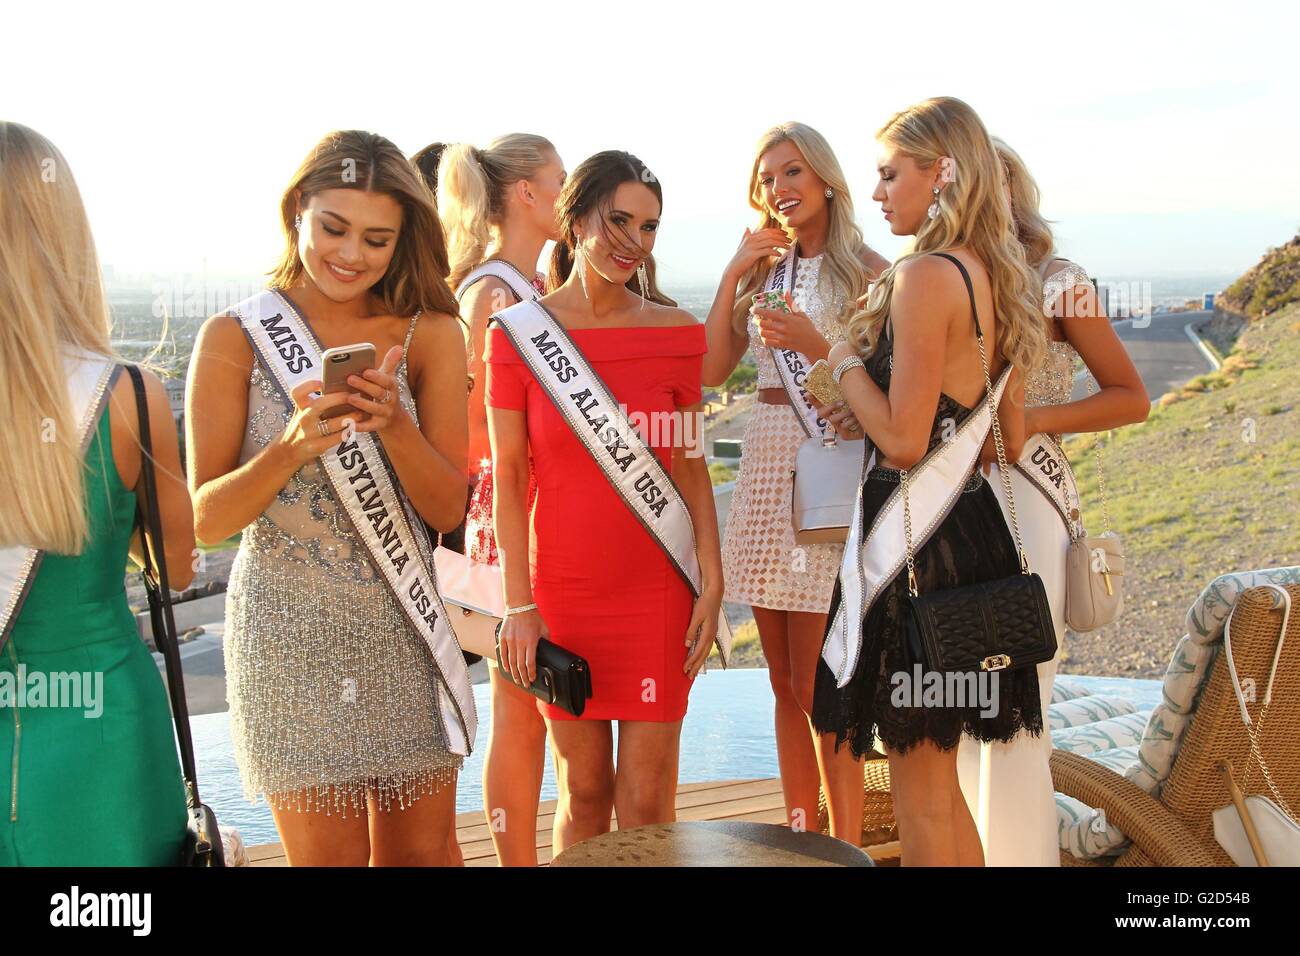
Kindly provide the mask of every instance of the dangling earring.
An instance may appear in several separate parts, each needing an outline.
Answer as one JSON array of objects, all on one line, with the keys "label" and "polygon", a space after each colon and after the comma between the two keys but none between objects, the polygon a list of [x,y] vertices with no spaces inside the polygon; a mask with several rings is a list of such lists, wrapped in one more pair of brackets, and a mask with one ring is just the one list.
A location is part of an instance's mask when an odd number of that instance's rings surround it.
[{"label": "dangling earring", "polygon": [[940,189],[936,185],[933,189],[933,202],[928,208],[927,214],[930,220],[937,219],[940,213],[939,200]]},{"label": "dangling earring", "polygon": [[647,269],[644,260],[639,265],[637,269],[637,274],[642,300],[641,307],[643,310],[647,296],[648,284]]},{"label": "dangling earring", "polygon": [[586,285],[586,273],[584,257],[582,253],[581,243],[580,239],[575,238],[575,244],[573,250],[573,263],[585,298],[589,298]]},{"label": "dangling earring", "polygon": [[829,199],[833,198],[834,194],[832,188],[828,186],[825,190],[825,198]]},{"label": "dangling earring", "polygon": [[302,218],[300,213],[295,216],[294,224],[295,230],[300,230],[302,223]]}]

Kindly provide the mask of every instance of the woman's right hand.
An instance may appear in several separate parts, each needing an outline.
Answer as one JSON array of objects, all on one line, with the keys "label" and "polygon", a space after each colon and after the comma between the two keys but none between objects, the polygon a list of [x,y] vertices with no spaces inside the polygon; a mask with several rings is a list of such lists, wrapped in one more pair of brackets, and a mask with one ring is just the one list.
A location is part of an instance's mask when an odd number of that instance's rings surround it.
[{"label": "woman's right hand", "polygon": [[[370,416],[351,406],[348,400],[349,392],[323,394],[312,400],[311,393],[321,390],[322,384],[318,379],[301,382],[290,394],[296,409],[279,440],[280,446],[296,466],[301,466],[339,443],[348,429],[347,421],[358,424]],[[323,411],[336,406],[345,406],[352,410],[351,414],[322,420],[320,416]],[[320,424],[323,420],[326,426],[323,433]]]},{"label": "woman's right hand", "polygon": [[507,615],[504,621],[499,636],[501,665],[521,687],[531,686],[537,675],[536,662],[538,641],[544,637],[549,637],[549,629],[537,609]]},{"label": "woman's right hand", "polygon": [[791,243],[786,233],[778,228],[770,227],[753,231],[746,229],[738,248],[727,268],[728,273],[740,278],[756,263],[765,258],[775,255],[782,255],[789,250]]}]

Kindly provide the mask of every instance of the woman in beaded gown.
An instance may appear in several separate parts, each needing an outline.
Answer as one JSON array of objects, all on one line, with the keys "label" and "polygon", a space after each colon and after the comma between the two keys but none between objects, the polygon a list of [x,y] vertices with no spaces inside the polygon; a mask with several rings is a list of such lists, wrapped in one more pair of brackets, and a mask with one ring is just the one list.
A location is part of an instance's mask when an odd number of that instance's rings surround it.
[{"label": "woman in beaded gown", "polygon": [[[1043,278],[1043,313],[1049,335],[1046,363],[1025,382],[1026,435],[1097,432],[1145,420],[1150,406],[1144,384],[1101,307],[1085,270],[1075,263],[1055,256],[1051,229],[1039,211],[1039,190],[1020,157],[1003,142],[993,140],[1005,170],[1017,234],[1029,262]],[[987,865],[1054,866],[1059,864],[1056,812],[1049,766],[1051,739],[1047,732],[1039,737],[1023,734],[1009,742],[982,743],[967,736],[961,743],[958,762],[962,788],[979,830]],[[1055,673],[1067,635],[1065,623],[1065,562],[1070,536],[1054,505],[1016,468],[1012,478],[1028,560],[1046,587],[1057,632],[1058,656],[1037,666],[1045,728]],[[1076,367],[1082,357],[1086,371],[1099,383],[1099,391],[1075,402],[1072,398]]]},{"label": "woman in beaded gown", "polygon": [[[544,278],[534,270],[545,243],[559,239],[555,206],[567,174],[562,161],[551,142],[535,134],[514,133],[500,136],[482,149],[464,143],[446,147],[440,166],[439,211],[446,231],[451,269],[449,282],[458,299],[467,337],[467,353],[471,378],[469,398],[469,458],[474,481],[465,528],[465,552],[474,562],[499,565],[493,522],[492,462],[485,402],[486,368],[484,357],[490,316],[521,300],[511,285],[494,275],[482,275],[467,284],[466,278],[487,259],[513,267],[522,280],[530,276],[536,298],[545,293]],[[484,809],[488,819],[524,821],[520,826],[491,827],[491,838],[502,866],[537,866],[536,823],[546,757],[546,726],[534,696],[501,677],[494,660],[490,659],[491,723],[483,770]]]},{"label": "woman in beaded gown", "polygon": [[[852,755],[821,746],[809,723],[815,669],[843,545],[827,543],[796,546],[791,516],[792,472],[798,447],[807,437],[779,379],[771,348],[794,348],[811,363],[825,358],[831,346],[845,338],[844,322],[872,279],[889,263],[864,245],[842,169],[823,136],[804,124],[790,121],[767,130],[758,143],[751,173],[749,203],[761,215],[757,230],[748,230],[723,276],[707,321],[709,349],[704,366],[704,384],[720,386],[750,349],[758,370],[758,397],[745,430],[742,461],[727,520],[723,548],[726,600],[752,605],[774,693],[777,751],[788,821],[796,828],[812,825],[817,815],[819,787],[827,791],[833,834],[856,843],[861,828],[862,772]],[[793,283],[786,277],[792,313],[751,314],[752,295],[761,290],[781,255],[793,256]]]},{"label": "woman in beaded gown", "polygon": [[[344,438],[346,419],[320,417],[331,406],[349,408],[356,430],[375,433],[414,513],[440,532],[455,528],[464,513],[467,434],[465,403],[466,363],[436,210],[413,168],[390,141],[370,133],[346,131],[322,139],[294,176],[281,207],[288,247],[270,283],[305,323],[321,349],[364,342],[374,344],[380,367],[347,378],[354,391],[311,397],[320,382],[303,382],[286,402],[232,314],[217,315],[205,323],[196,342],[187,399],[189,455],[198,539],[213,543],[243,531],[227,594],[226,670],[232,735],[246,793],[268,798],[290,865],[440,865],[448,862],[459,756],[451,751],[440,716],[439,699],[446,692],[429,650],[392,595],[318,460]],[[357,175],[340,186],[339,168],[350,160]]]}]

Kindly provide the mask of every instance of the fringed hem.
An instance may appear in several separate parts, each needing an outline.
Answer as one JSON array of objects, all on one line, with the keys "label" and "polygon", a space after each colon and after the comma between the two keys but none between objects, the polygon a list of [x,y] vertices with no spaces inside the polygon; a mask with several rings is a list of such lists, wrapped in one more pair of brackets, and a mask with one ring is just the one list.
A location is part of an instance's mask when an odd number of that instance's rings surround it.
[{"label": "fringed hem", "polygon": [[418,772],[395,774],[354,780],[276,787],[257,786],[246,789],[246,798],[255,803],[261,799],[277,810],[291,809],[297,812],[324,813],[327,817],[337,813],[344,820],[351,814],[364,817],[369,811],[369,799],[373,796],[379,811],[404,810],[421,797],[436,794],[448,787],[455,788],[459,766],[446,766]]}]

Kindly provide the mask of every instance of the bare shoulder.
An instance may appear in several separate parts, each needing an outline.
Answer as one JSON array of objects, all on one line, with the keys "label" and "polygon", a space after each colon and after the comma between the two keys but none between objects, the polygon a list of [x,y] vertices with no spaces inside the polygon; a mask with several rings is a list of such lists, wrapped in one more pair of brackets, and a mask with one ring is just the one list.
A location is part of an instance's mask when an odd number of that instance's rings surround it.
[{"label": "bare shoulder", "polygon": [[894,295],[916,301],[937,302],[958,296],[965,299],[964,284],[960,273],[951,262],[936,255],[915,255],[894,266]]},{"label": "bare shoulder", "polygon": [[489,316],[514,304],[517,301],[512,289],[502,280],[494,276],[486,276],[473,284],[465,293],[461,300],[461,315],[468,321],[482,322]]},{"label": "bare shoulder", "polygon": [[234,359],[246,370],[251,368],[253,355],[251,346],[237,318],[229,313],[221,313],[209,317],[201,326],[195,341],[194,350],[199,359],[209,359],[215,356],[227,363]]},{"label": "bare shoulder", "polygon": [[427,311],[422,313],[416,322],[410,345],[409,355],[413,358],[419,356],[431,361],[441,361],[446,357],[444,353],[452,352],[464,360],[464,338],[461,325],[457,318],[448,313]]},{"label": "bare shoulder", "polygon": [[889,260],[864,243],[859,249],[858,256],[863,266],[873,280],[881,275],[891,264]]},{"label": "bare shoulder", "polygon": [[700,321],[691,313],[684,309],[652,302],[647,302],[646,310],[649,321],[647,324],[669,327],[700,325]]}]

